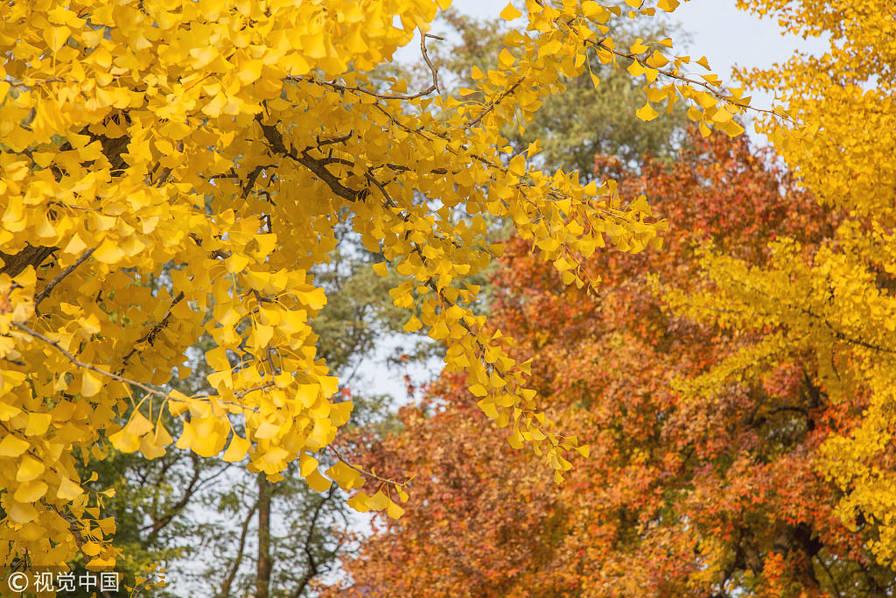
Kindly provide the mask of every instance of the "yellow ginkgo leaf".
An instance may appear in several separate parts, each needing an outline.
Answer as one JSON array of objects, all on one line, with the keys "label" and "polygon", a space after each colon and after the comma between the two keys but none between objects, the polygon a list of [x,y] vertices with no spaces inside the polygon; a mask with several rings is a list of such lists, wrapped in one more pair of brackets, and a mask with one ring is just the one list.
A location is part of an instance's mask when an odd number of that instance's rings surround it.
[{"label": "yellow ginkgo leaf", "polygon": [[398,519],[404,514],[405,510],[399,505],[393,501],[390,500],[386,510],[388,516],[393,519]]},{"label": "yellow ginkgo leaf", "polygon": [[[190,448],[200,456],[205,457],[211,457],[216,455],[222,451],[227,440],[227,436],[226,423],[213,416],[207,416],[209,417],[197,418],[189,422],[189,427],[192,428],[192,437],[190,441]],[[187,430],[188,424],[185,424],[183,429]]]},{"label": "yellow ginkgo leaf", "polygon": [[44,29],[44,38],[47,42],[49,49],[53,52],[57,52],[67,41],[71,35],[72,31],[69,27],[62,25],[63,26],[51,27]]},{"label": "yellow ginkgo leaf", "polygon": [[62,500],[72,500],[83,493],[83,490],[80,485],[76,483],[64,476],[61,479],[59,487],[57,491],[57,497]]},{"label": "yellow ginkgo leaf", "polygon": [[300,457],[300,472],[303,477],[307,477],[317,470],[319,463],[317,459],[307,454],[303,453]]},{"label": "yellow ginkgo leaf", "polygon": [[305,479],[310,488],[316,492],[321,493],[326,492],[332,486],[332,482],[326,478],[315,468]]},{"label": "yellow ginkgo leaf", "polygon": [[510,21],[519,18],[522,14],[513,4],[509,2],[502,10],[500,13],[500,17],[504,20]]},{"label": "yellow ginkgo leaf", "polygon": [[411,333],[416,332],[422,328],[423,326],[422,322],[415,316],[406,322],[403,328],[405,332]]},{"label": "yellow ginkgo leaf", "polygon": [[155,443],[154,444],[152,435],[145,435],[140,438],[140,445],[139,450],[143,456],[150,460],[160,458],[166,454],[166,448]]},{"label": "yellow ginkgo leaf", "polygon": [[503,48],[499,54],[499,64],[504,67],[509,67],[513,65],[515,61],[514,56],[506,49],[508,48]]},{"label": "yellow ginkgo leaf", "polygon": [[680,0],[659,0],[657,4],[658,8],[665,11],[670,12],[674,11],[680,4]]},{"label": "yellow ginkgo leaf", "polygon": [[38,512],[31,503],[25,503],[13,500],[6,507],[6,512],[10,519],[12,521],[19,524],[25,524],[37,518]]},{"label": "yellow ginkgo leaf", "polygon": [[364,478],[359,472],[342,461],[338,461],[335,465],[331,467],[326,471],[326,475],[338,484],[344,490],[349,491],[353,489],[362,487],[364,484]]},{"label": "yellow ginkgo leaf", "polygon": [[369,508],[376,511],[385,510],[391,502],[387,495],[382,490],[378,490],[367,502]]},{"label": "yellow ginkgo leaf", "polygon": [[649,46],[645,45],[642,39],[638,38],[629,48],[632,54],[640,54],[645,52],[649,50]]},{"label": "yellow ginkgo leaf", "polygon": [[25,436],[38,436],[46,433],[52,420],[52,415],[48,413],[32,413],[34,412],[28,414],[28,419],[25,430]]},{"label": "yellow ginkgo leaf", "polygon": [[249,441],[234,433],[229,444],[222,457],[223,460],[231,463],[241,461],[246,455],[250,446]]},{"label": "yellow ginkgo leaf", "polygon": [[301,403],[306,408],[312,407],[317,401],[321,392],[321,388],[319,384],[298,384],[296,388],[295,399]]},{"label": "yellow ginkgo leaf", "polygon": [[22,455],[25,451],[29,449],[30,445],[27,441],[21,439],[11,434],[6,434],[2,440],[0,440],[0,457],[16,458]]},{"label": "yellow ginkgo leaf", "polygon": [[25,482],[33,480],[39,477],[46,469],[44,464],[29,455],[25,455],[22,459],[16,474],[16,480],[20,482]]},{"label": "yellow ginkgo leaf", "polygon": [[265,420],[260,423],[253,433],[252,436],[256,439],[264,440],[272,438],[279,432],[280,426],[272,422]]},{"label": "yellow ginkgo leaf", "polygon": [[329,416],[330,422],[335,426],[341,426],[347,423],[349,420],[353,411],[354,405],[353,401],[341,401],[336,403],[331,404]]},{"label": "yellow ginkgo leaf", "polygon": [[476,383],[478,384],[471,385],[468,389],[474,396],[479,397],[483,397],[487,396],[488,392],[484,385]]},{"label": "yellow ginkgo leaf", "polygon": [[152,423],[139,411],[135,411],[130,418],[124,429],[132,435],[139,437],[149,433],[153,428]]},{"label": "yellow ginkgo leaf", "polygon": [[654,109],[652,105],[648,102],[643,106],[639,109],[636,112],[637,117],[645,121],[651,121],[658,117],[659,113]]},{"label": "yellow ginkgo leaf", "polygon": [[83,544],[81,548],[82,552],[86,555],[92,557],[98,555],[102,550],[101,544],[91,541],[90,541]]},{"label": "yellow ginkgo leaf", "polygon": [[81,395],[88,398],[96,396],[103,389],[103,382],[99,375],[89,370],[83,370],[82,374]]},{"label": "yellow ginkgo leaf", "polygon": [[[582,12],[584,16],[589,18],[597,16],[601,17],[607,13],[606,9],[597,2],[593,0],[585,0],[582,4]],[[601,22],[605,21],[602,19],[597,19]]]},{"label": "yellow ginkgo leaf", "polygon": [[362,491],[352,496],[347,502],[348,506],[361,513],[369,512],[371,510],[369,503],[371,497],[366,493]]},{"label": "yellow ginkgo leaf", "polygon": [[32,503],[38,500],[46,494],[48,487],[46,483],[41,480],[31,480],[20,484],[12,497],[17,501],[23,503]]},{"label": "yellow ginkgo leaf", "polygon": [[137,436],[123,429],[110,435],[109,440],[114,448],[124,453],[132,453],[137,451],[140,447],[140,438]]},{"label": "yellow ginkgo leaf", "polygon": [[125,256],[124,251],[113,241],[107,238],[101,243],[93,253],[93,257],[99,261],[108,264],[115,264],[121,261]]}]

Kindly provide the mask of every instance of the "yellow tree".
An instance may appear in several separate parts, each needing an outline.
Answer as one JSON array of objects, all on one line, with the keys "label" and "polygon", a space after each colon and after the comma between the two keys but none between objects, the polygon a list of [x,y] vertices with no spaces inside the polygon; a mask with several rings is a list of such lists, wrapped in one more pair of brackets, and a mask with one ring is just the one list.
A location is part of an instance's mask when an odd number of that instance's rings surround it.
[{"label": "yellow tree", "polygon": [[[528,443],[561,478],[571,451],[586,450],[547,422],[527,381],[528,364],[515,362],[506,349],[511,342],[470,309],[479,290],[462,282],[501,250],[487,242],[488,221],[506,218],[570,284],[587,285],[579,263],[608,241],[624,251],[638,251],[655,241],[658,228],[643,200],[624,206],[611,185],[581,184],[573,173],[545,173],[529,166],[537,146],[515,155],[499,132],[506,125],[521,127],[546,97],[588,67],[591,57],[626,68],[644,81],[646,100],[638,115],[648,120],[682,97],[704,130],[742,131],[732,118],[747,105],[738,90],[723,89],[711,72],[696,80],[685,73],[689,58],[673,55],[670,40],[640,40],[629,48],[616,48],[612,32],[621,19],[648,17],[678,5],[677,0],[628,1],[625,10],[588,0],[533,0],[503,9],[502,17],[519,25],[505,37],[497,69],[472,72],[476,87],[445,95],[428,58],[429,23],[451,0],[106,0],[30,0],[5,3],[0,31],[0,253],[0,507],[0,561],[53,566],[85,554],[91,567],[112,564],[114,521],[103,517],[103,490],[94,486],[89,466],[113,449],[157,458],[174,440],[162,424],[162,413],[183,419],[177,447],[239,463],[276,481],[288,463],[297,460],[310,487],[322,492],[334,482],[351,491],[373,478],[375,490],[356,492],[349,500],[358,510],[384,510],[397,518],[406,495],[402,482],[382,479],[326,453],[338,430],[350,417],[351,403],[337,399],[338,381],[317,356],[310,322],[327,300],[308,272],[333,250],[335,225],[349,222],[367,248],[384,256],[377,272],[394,271],[403,281],[390,292],[395,305],[408,310],[407,331],[421,330],[446,345],[446,367],[467,373],[471,395],[517,447]],[[372,73],[416,36],[432,82],[417,92],[398,80],[378,80]],[[186,377],[201,339],[212,393],[190,396],[171,390],[171,381]]]},{"label": "yellow tree", "polygon": [[844,492],[839,513],[849,528],[864,531],[880,562],[893,566],[896,553],[896,454],[891,437],[896,429],[896,252],[896,161],[896,28],[892,2],[885,0],[740,0],[740,6],[775,18],[786,31],[805,36],[826,35],[831,47],[820,58],[798,54],[777,69],[744,73],[742,78],[780,98],[779,110],[790,118],[761,120],[759,124],[798,179],[823,204],[834,210],[829,238],[813,251],[788,238],[773,243],[773,257],[765,268],[752,268],[742,261],[709,250],[705,257],[707,292],[671,295],[681,311],[757,340],[685,388],[710,399],[721,386],[755,380],[769,365],[796,358],[804,363],[811,385],[821,391],[822,399],[840,407],[843,417],[827,423],[830,433],[817,467]]}]

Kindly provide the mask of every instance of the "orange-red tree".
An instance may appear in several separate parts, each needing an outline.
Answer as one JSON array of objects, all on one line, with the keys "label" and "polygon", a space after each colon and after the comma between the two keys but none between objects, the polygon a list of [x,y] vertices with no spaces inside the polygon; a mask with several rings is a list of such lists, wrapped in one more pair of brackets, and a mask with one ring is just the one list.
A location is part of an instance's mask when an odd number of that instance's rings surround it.
[{"label": "orange-red tree", "polygon": [[[592,447],[590,458],[570,472],[567,484],[557,485],[499,439],[482,433],[463,378],[443,375],[422,405],[402,409],[403,430],[380,441],[370,465],[376,470],[415,472],[413,501],[403,519],[376,527],[360,556],[345,564],[350,578],[338,591],[356,595],[501,596],[769,595],[842,596],[883,595],[893,587],[893,573],[874,565],[861,530],[850,532],[834,514],[838,491],[818,474],[815,462],[819,445],[833,432],[850,428],[858,413],[827,401],[808,360],[797,360],[762,374],[755,383],[733,384],[712,400],[697,400],[681,386],[751,340],[676,318],[664,306],[660,284],[688,290],[696,276],[700,246],[706,243],[761,267],[769,258],[767,244],[781,234],[801,240],[808,250],[830,234],[835,221],[762,154],[752,151],[746,141],[702,140],[694,135],[671,167],[649,162],[638,177],[626,176],[623,195],[649,194],[657,212],[671,223],[664,251],[635,256],[610,253],[596,255],[588,266],[604,280],[597,297],[563,287],[556,274],[543,268],[524,241],[513,242],[495,279],[492,322],[519,340],[519,358],[537,355],[532,372],[539,391],[551,399],[551,413]],[[598,158],[596,166],[604,175],[622,174],[612,160]]]}]

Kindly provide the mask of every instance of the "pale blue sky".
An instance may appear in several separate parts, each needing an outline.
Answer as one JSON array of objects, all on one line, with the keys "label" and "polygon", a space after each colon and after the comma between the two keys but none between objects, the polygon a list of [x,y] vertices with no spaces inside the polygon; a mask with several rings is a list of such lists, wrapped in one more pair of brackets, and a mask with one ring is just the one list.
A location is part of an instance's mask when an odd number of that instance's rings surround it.
[{"label": "pale blue sky", "polygon": [[[673,17],[692,37],[691,53],[695,58],[705,54],[713,67],[720,76],[727,76],[733,65],[765,67],[784,60],[796,49],[817,53],[823,46],[816,40],[806,40],[793,36],[781,36],[777,25],[771,20],[761,20],[745,12],[736,10],[736,0],[691,0],[684,3],[673,13]],[[453,6],[467,14],[482,18],[496,17],[508,0],[454,0]]]}]

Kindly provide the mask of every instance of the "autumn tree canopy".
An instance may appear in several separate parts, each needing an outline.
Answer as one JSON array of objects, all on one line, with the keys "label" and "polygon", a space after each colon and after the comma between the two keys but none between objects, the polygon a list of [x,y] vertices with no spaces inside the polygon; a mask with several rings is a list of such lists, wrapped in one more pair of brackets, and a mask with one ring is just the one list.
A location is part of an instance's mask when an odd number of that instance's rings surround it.
[{"label": "autumn tree canopy", "polygon": [[[463,282],[500,252],[485,236],[491,218],[506,218],[568,285],[591,286],[583,261],[607,243],[634,253],[654,242],[659,227],[643,199],[624,202],[611,184],[582,183],[568,172],[544,173],[532,165],[537,145],[515,154],[500,131],[505,126],[522,127],[546,98],[588,67],[592,58],[625,68],[642,82],[647,98],[637,114],[647,121],[681,98],[706,133],[713,127],[735,136],[743,130],[733,117],[748,103],[740,89],[723,89],[715,74],[687,75],[689,58],[673,54],[670,40],[640,40],[628,47],[616,46],[614,34],[620,22],[674,9],[678,1],[631,2],[623,9],[594,2],[526,0],[523,12],[509,5],[501,15],[515,25],[504,38],[497,69],[473,72],[474,86],[444,95],[436,69],[423,89],[410,89],[403,80],[378,80],[375,70],[414,38],[428,64],[429,24],[448,0],[319,1],[147,0],[140,2],[14,2],[6,4],[0,29],[0,169],[2,270],[0,274],[0,427],[1,560],[29,565],[59,565],[83,553],[94,567],[112,564],[115,522],[104,516],[104,489],[95,485],[92,464],[114,450],[156,458],[173,442],[203,458],[221,454],[276,482],[289,462],[297,461],[310,487],[323,492],[335,481],[348,491],[377,476],[327,453],[338,429],[349,420],[352,404],[338,399],[339,382],[319,356],[311,323],[328,299],[309,273],[334,247],[334,227],[347,222],[368,249],[382,256],[377,272],[393,271],[402,279],[390,292],[394,305],[407,310],[407,326],[446,344],[446,368],[463,373],[481,408],[518,447],[527,443],[560,478],[580,442],[547,419],[529,377],[530,365],[512,356],[512,341],[471,309],[479,290]],[[401,515],[402,479],[380,479],[378,493],[356,492],[349,501],[357,508]],[[188,377],[198,358],[208,364],[211,391],[189,395],[171,388],[172,380]],[[163,413],[181,420],[178,439],[162,424]]]}]

